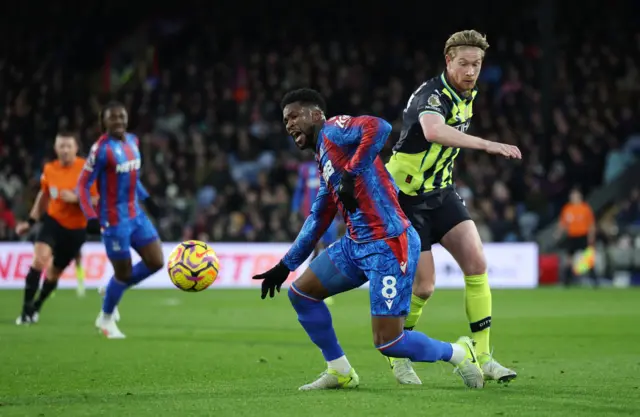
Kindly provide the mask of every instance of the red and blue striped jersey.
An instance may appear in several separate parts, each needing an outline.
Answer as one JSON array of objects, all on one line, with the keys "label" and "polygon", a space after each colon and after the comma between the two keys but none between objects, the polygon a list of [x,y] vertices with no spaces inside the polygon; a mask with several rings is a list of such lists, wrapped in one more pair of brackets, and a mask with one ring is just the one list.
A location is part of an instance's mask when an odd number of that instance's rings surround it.
[{"label": "red and blue striped jersey", "polygon": [[[320,130],[316,147],[316,160],[321,176],[319,190],[310,213],[293,245],[283,259],[284,264],[291,270],[296,269],[310,255],[318,240],[325,232],[339,209],[346,222],[348,238],[356,242],[366,242],[386,239],[399,236],[410,226],[410,222],[401,209],[397,198],[398,188],[378,154],[384,146],[391,131],[391,125],[380,118],[369,116],[352,117],[343,115],[329,119]],[[350,213],[345,210],[337,195],[337,191],[344,170],[355,176],[355,197],[359,206],[355,213]]]},{"label": "red and blue striped jersey", "polygon": [[318,169],[317,163],[313,161],[300,163],[298,170],[298,179],[292,201],[292,212],[300,212],[304,217],[309,216],[313,202],[314,202],[320,187],[320,173]]},{"label": "red and blue striped jersey", "polygon": [[[92,147],[79,180],[77,188],[80,206],[88,219],[98,217],[103,227],[115,226],[124,220],[132,219],[143,213],[138,201],[145,200],[149,195],[139,179],[139,172],[141,168],[141,157],[138,147],[138,139],[134,134],[126,133],[124,139],[120,139],[106,135],[101,136]],[[92,184],[97,180],[99,196],[98,214],[91,204],[89,191]]]}]

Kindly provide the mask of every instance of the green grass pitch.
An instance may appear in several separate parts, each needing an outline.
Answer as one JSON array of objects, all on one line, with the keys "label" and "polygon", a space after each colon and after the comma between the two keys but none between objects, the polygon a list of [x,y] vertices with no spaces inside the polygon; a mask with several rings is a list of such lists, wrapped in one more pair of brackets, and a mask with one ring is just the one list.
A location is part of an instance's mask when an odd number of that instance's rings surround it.
[{"label": "green grass pitch", "polygon": [[[331,308],[339,340],[361,378],[361,388],[351,391],[298,392],[297,387],[312,380],[326,367],[321,355],[302,330],[284,292],[273,300],[260,300],[258,291],[212,289],[202,293],[183,293],[177,290],[136,290],[124,295],[120,329],[129,337],[125,340],[106,340],[92,327],[99,308],[99,296],[94,292],[79,300],[72,291],[60,291],[45,307],[39,324],[23,328],[13,325],[23,296],[19,291],[0,291],[0,416],[276,416],[368,416],[625,416],[640,415],[640,292],[636,290],[568,290],[552,289],[494,291],[492,342],[497,360],[517,370],[520,377],[507,386],[488,383],[484,390],[471,391],[465,388],[448,363],[415,365],[425,385],[417,387],[398,387],[385,361],[373,347],[368,312],[368,292],[359,291],[337,296]],[[417,328],[438,339],[453,340],[467,331],[461,291],[440,290],[430,302]]]}]

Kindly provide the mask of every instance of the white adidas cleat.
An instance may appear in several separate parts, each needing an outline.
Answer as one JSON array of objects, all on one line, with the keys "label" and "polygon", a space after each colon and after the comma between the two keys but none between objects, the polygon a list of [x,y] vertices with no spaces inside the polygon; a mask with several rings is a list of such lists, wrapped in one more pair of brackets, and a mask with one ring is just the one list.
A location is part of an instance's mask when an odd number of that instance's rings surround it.
[{"label": "white adidas cleat", "polygon": [[107,315],[101,312],[96,320],[95,325],[99,330],[103,334],[109,339],[124,339],[126,336],[121,332],[117,326],[115,319],[113,315]]},{"label": "white adidas cleat", "polygon": [[340,389],[344,388],[348,389],[353,388],[357,388],[359,384],[359,377],[352,367],[348,375],[341,374],[335,370],[329,369],[322,373],[318,379],[311,383],[299,387],[299,391],[321,390],[330,389]]},{"label": "white adidas cleat", "polygon": [[[116,306],[112,314],[113,319],[117,322],[120,321],[120,315],[118,307]],[[106,288],[105,286],[101,286],[98,291],[103,300],[106,294]]]},{"label": "white adidas cleat", "polygon": [[507,383],[517,377],[517,373],[510,369],[505,367],[499,363],[489,354],[489,360],[482,365],[482,369],[486,380],[491,380],[496,381],[499,383]]},{"label": "white adidas cleat", "polygon": [[413,368],[411,360],[404,358],[396,358],[392,360],[387,357],[391,367],[394,375],[398,383],[404,385],[421,385],[422,382]]}]

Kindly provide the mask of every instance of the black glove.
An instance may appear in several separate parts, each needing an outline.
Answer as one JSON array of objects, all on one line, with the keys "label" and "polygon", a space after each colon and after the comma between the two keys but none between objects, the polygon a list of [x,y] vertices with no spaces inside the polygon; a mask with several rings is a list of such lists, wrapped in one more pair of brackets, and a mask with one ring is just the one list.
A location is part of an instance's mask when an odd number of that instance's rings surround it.
[{"label": "black glove", "polygon": [[99,220],[96,218],[92,218],[88,220],[86,228],[87,233],[94,235],[100,235],[101,233],[101,226]]},{"label": "black glove", "polygon": [[158,218],[160,214],[160,208],[154,200],[150,197],[143,201],[145,202],[144,203],[145,207],[148,212],[154,219],[158,219]]},{"label": "black glove", "polygon": [[342,203],[345,209],[350,213],[355,213],[358,207],[357,201],[355,197],[355,177],[350,174],[345,170],[342,175],[341,182],[337,189],[338,197]]},{"label": "black glove", "polygon": [[275,290],[280,291],[282,285],[288,277],[291,271],[287,268],[281,260],[278,264],[269,270],[261,274],[252,277],[257,280],[263,280],[262,285],[261,299],[265,299],[268,292],[271,299],[275,296]]}]

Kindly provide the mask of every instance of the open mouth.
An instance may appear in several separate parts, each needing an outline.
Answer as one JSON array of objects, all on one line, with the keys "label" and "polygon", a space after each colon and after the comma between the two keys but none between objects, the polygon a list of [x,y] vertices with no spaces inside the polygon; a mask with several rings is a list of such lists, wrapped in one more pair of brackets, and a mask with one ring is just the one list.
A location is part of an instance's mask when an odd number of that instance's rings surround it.
[{"label": "open mouth", "polygon": [[304,134],[300,131],[292,131],[294,132],[290,132],[290,134],[294,140],[295,143],[299,146],[301,146],[303,142],[304,136]]}]

